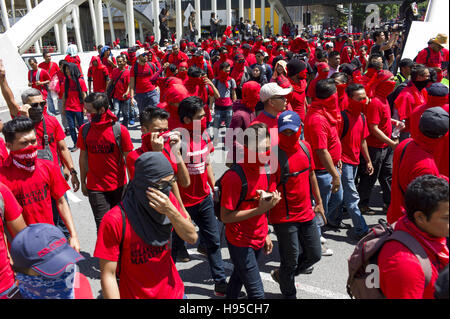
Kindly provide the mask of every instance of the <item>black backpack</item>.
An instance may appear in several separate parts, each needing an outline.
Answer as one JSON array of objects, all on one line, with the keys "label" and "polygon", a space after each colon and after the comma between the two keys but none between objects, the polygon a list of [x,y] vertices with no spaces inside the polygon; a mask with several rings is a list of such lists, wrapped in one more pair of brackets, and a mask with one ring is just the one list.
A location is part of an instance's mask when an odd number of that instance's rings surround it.
[{"label": "black backpack", "polygon": [[300,146],[308,158],[309,164],[308,168],[302,170],[297,172],[290,173],[289,167],[289,163],[288,158],[286,152],[279,148],[278,149],[278,158],[281,171],[280,181],[277,186],[282,185],[283,189],[283,197],[285,201],[286,211],[286,218],[289,219],[289,208],[286,193],[286,183],[290,177],[295,177],[301,174],[301,173],[309,171],[311,167],[311,156],[305,144],[300,140],[299,141]]},{"label": "black backpack", "polygon": [[[222,180],[226,173],[230,171],[234,171],[239,177],[241,181],[241,190],[239,199],[235,209],[236,212],[242,203],[243,201],[248,202],[255,201],[255,199],[245,199],[248,192],[248,188],[247,179],[241,165],[236,163],[235,163],[215,182],[214,193],[214,210],[215,214],[219,221],[221,221],[221,209],[222,187]],[[266,173],[268,184],[268,190],[270,186],[270,166],[265,164]]]},{"label": "black backpack", "polygon": [[390,106],[391,112],[392,114],[395,106],[395,101],[405,87],[408,85],[409,81],[405,81],[397,85],[393,92],[387,96],[387,100]]},{"label": "black backpack", "polygon": [[[345,110],[341,112],[341,114],[343,122],[343,129],[341,134],[340,139],[341,140],[345,137],[348,132],[349,128],[349,121],[347,113],[347,111]],[[362,118],[363,122],[363,128],[365,127],[366,123],[365,117],[364,114],[361,113]]]},{"label": "black backpack", "polygon": [[[431,54],[431,50],[430,47],[425,48],[425,49],[427,53],[425,65],[426,63],[427,65]],[[448,67],[448,62],[443,62],[441,66],[442,69],[444,69]],[[417,61],[418,55],[412,60],[415,62]],[[442,50],[440,51],[439,51],[441,56],[443,57],[444,52],[443,54]]]}]

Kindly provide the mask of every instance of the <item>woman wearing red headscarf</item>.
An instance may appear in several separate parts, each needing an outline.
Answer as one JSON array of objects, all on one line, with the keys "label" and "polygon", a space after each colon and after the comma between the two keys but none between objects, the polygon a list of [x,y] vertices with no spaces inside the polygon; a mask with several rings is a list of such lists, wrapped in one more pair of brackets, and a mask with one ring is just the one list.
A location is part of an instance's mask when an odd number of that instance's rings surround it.
[{"label": "woman wearing red headscarf", "polygon": [[225,146],[228,152],[227,157],[227,165],[229,165],[236,161],[237,152],[243,155],[243,146],[236,142],[236,134],[232,134],[238,130],[242,130],[243,133],[246,128],[250,126],[250,123],[256,118],[255,111],[256,104],[261,100],[259,94],[261,87],[256,81],[247,81],[242,87],[242,99],[234,101],[233,106],[233,114],[230,125],[231,130],[227,130],[225,141],[226,141]]},{"label": "woman wearing red headscarf", "polygon": [[346,45],[342,48],[341,55],[341,59],[340,63],[342,64],[347,63],[351,63],[356,54],[354,47],[350,45]]}]

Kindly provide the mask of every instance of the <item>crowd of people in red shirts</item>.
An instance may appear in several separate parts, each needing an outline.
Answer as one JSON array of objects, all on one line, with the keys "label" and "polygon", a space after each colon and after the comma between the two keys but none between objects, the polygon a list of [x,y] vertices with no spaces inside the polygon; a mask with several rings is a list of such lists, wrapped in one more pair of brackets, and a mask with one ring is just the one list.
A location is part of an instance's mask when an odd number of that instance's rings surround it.
[{"label": "crowd of people in red shirts", "polygon": [[[414,59],[400,59],[395,47],[399,41],[397,32],[374,31],[356,37],[343,33],[336,37],[273,37],[242,41],[224,36],[220,40],[201,39],[197,42],[164,43],[162,47],[151,41],[131,47],[115,56],[109,46],[98,46],[98,55],[92,57],[87,74],[83,74],[76,48],[70,44],[67,56],[57,64],[46,51],[43,64],[29,58],[28,89],[21,95],[22,103],[16,102],[0,60],[0,87],[13,120],[1,125],[4,138],[0,138],[0,234],[0,298],[38,298],[51,292],[41,290],[43,286],[57,289],[66,280],[68,266],[81,260],[79,240],[66,194],[71,179],[73,191],[80,190],[89,200],[97,228],[97,240],[94,255],[100,262],[102,293],[105,298],[185,298],[185,288],[174,264],[191,260],[185,245],[199,243],[199,248],[207,257],[215,295],[233,299],[242,298],[244,286],[248,299],[262,299],[265,295],[258,264],[261,254],[274,253],[268,229],[271,224],[277,238],[280,266],[271,273],[285,299],[296,299],[295,276],[311,272],[322,257],[334,255],[321,233],[341,229],[349,229],[348,235],[356,244],[372,231],[363,217],[374,213],[368,204],[376,182],[380,183],[387,222],[412,236],[424,247],[432,269],[431,280],[426,280],[416,256],[399,242],[391,241],[383,247],[379,255],[380,289],[386,298],[434,298],[437,294],[436,282],[448,263],[448,101],[448,55],[446,34],[437,34]],[[214,173],[210,155],[222,144],[219,129],[227,128],[224,145],[228,170],[219,178]],[[82,286],[51,297],[90,298],[92,294],[86,278],[75,269]],[[234,268],[228,281],[221,253],[222,228]],[[128,128],[139,124],[142,135],[140,148],[134,148]],[[79,167],[74,166],[71,153],[79,150]],[[70,136],[74,146],[66,146],[65,136]],[[353,226],[342,222],[350,216]],[[54,116],[59,113],[63,125]]]}]

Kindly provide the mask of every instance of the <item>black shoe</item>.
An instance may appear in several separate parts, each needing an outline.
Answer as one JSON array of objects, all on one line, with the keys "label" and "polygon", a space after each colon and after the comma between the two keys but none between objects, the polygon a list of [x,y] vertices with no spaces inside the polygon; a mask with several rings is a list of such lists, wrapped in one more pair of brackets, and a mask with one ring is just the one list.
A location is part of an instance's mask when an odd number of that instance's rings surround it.
[{"label": "black shoe", "polygon": [[206,247],[200,244],[199,243],[197,250],[199,253],[205,256],[207,256],[207,251]]},{"label": "black shoe", "polygon": [[271,274],[272,279],[277,283],[279,283],[279,269],[274,269],[276,270],[272,270],[270,274]]},{"label": "black shoe", "polygon": [[214,289],[214,294],[215,296],[224,297],[226,296],[227,288],[227,283],[225,282],[221,282],[223,283],[216,283]]},{"label": "black shoe", "polygon": [[343,222],[341,222],[337,225],[334,225],[328,222],[326,226],[332,229],[350,229],[352,228],[350,224],[347,224]]},{"label": "black shoe", "polygon": [[187,250],[186,247],[184,247],[177,251],[177,257],[176,255],[177,261],[184,262],[189,262],[191,259]]},{"label": "black shoe", "polygon": [[301,274],[311,274],[313,272],[314,268],[313,266],[312,266],[298,273]]}]

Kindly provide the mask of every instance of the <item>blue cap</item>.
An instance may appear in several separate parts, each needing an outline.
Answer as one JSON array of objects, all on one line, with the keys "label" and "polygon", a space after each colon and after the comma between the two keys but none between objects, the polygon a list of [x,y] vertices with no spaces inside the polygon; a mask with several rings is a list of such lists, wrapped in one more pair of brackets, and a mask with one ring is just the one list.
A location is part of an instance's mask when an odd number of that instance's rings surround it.
[{"label": "blue cap", "polygon": [[427,88],[427,91],[428,95],[434,96],[441,97],[445,96],[449,94],[449,88],[443,84],[436,82],[438,83],[434,83]]},{"label": "blue cap", "polygon": [[285,111],[280,114],[278,121],[278,131],[281,132],[287,129],[290,129],[296,132],[298,131],[301,125],[301,120],[299,116],[296,112],[292,111]]},{"label": "blue cap", "polygon": [[11,244],[11,249],[10,253],[15,266],[22,268],[31,268],[43,276],[50,278],[61,277],[68,266],[84,259],[80,254],[69,245],[65,236],[56,226],[42,223],[30,225],[17,234]]}]

